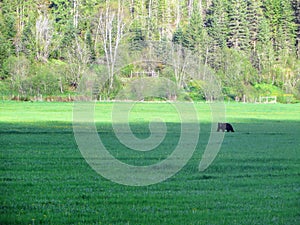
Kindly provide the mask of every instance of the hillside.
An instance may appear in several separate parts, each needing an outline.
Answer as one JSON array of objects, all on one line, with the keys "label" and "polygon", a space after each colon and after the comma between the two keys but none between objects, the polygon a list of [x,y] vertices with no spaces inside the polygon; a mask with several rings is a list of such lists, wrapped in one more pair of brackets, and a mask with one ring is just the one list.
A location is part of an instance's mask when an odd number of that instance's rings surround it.
[{"label": "hillside", "polygon": [[[127,44],[136,49],[140,48],[140,44],[151,41],[170,42],[192,52],[199,60],[201,67],[209,68],[217,77],[222,87],[222,92],[226,99],[245,99],[252,102],[260,96],[277,96],[280,102],[293,102],[300,98],[300,2],[296,0],[143,0],[123,0],[115,1],[93,0],[2,0],[0,4],[0,86],[1,95],[6,99],[21,95],[24,99],[34,96],[68,96],[75,92],[83,74],[106,70],[108,78],[99,90],[101,96],[112,99],[126,83],[131,73],[148,70],[141,65],[128,65],[121,71],[114,71],[114,52],[122,45]],[[173,80],[195,100],[203,99],[201,79],[194,81],[188,75],[179,81],[176,77],[176,71],[170,71],[168,67],[162,63],[157,63],[152,69],[161,76]]]}]

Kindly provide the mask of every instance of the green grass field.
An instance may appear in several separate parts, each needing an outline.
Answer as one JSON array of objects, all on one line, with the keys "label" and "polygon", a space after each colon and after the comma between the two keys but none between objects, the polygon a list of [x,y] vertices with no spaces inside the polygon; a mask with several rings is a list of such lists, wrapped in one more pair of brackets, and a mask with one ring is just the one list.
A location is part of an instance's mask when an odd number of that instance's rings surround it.
[{"label": "green grass field", "polygon": [[[286,105],[278,104],[270,105],[226,103],[226,119],[235,127],[236,133],[226,133],[221,149],[217,157],[205,172],[199,172],[198,167],[209,136],[210,126],[210,111],[207,104],[196,104],[201,130],[199,142],[196,151],[187,165],[173,177],[159,184],[141,187],[126,186],[114,183],[97,174],[86,162],[78,149],[74,138],[72,126],[72,103],[10,102],[0,102],[1,189],[1,211],[0,224],[146,224],[265,224],[300,224],[300,105]],[[179,118],[169,104],[140,103],[135,106],[130,117],[132,129],[139,138],[149,136],[148,119],[153,116],[163,117],[167,123],[168,133],[162,145],[148,153],[133,152],[123,147],[116,139],[110,122],[113,103],[97,103],[96,108],[98,112],[96,120],[97,129],[105,144],[118,159],[137,165],[150,165],[168,156],[177,144],[180,132]]]}]

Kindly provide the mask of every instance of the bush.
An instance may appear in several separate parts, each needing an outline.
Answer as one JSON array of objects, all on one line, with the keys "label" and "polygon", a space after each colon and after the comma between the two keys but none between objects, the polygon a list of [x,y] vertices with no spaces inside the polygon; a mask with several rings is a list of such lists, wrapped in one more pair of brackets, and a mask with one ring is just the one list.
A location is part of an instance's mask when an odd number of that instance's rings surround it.
[{"label": "bush", "polygon": [[278,97],[283,95],[284,93],[281,89],[271,84],[267,84],[264,83],[260,84],[255,84],[254,87],[259,95],[262,96],[276,96]]},{"label": "bush", "polygon": [[12,93],[11,94],[10,82],[7,80],[0,80],[0,95],[2,99],[6,98],[6,97],[11,95]]},{"label": "bush", "polygon": [[257,84],[256,83],[255,88],[260,96],[276,96],[277,98],[277,102],[284,103],[294,103],[298,102],[294,94],[287,94],[279,88],[273,85],[269,84]]},{"label": "bush", "polygon": [[284,94],[280,96],[278,96],[277,101],[281,103],[297,103],[299,102],[295,97],[293,94]]},{"label": "bush", "polygon": [[30,95],[40,95],[38,94],[47,95],[52,95],[59,94],[60,92],[59,82],[59,78],[51,64],[37,64],[32,67],[31,72],[32,75],[28,78],[28,82],[29,82],[31,87],[28,91]]},{"label": "bush", "polygon": [[198,80],[193,80],[188,83],[188,94],[190,98],[194,101],[204,101],[205,99],[204,87],[205,85],[204,81]]}]

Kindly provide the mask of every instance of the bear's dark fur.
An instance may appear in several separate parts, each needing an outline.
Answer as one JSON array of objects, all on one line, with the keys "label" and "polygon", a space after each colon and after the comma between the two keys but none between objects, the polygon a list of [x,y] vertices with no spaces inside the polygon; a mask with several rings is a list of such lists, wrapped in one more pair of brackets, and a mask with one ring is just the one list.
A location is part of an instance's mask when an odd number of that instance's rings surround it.
[{"label": "bear's dark fur", "polygon": [[223,133],[225,131],[230,132],[234,132],[232,125],[228,123],[218,123],[218,127],[217,131],[219,132],[221,129]]}]

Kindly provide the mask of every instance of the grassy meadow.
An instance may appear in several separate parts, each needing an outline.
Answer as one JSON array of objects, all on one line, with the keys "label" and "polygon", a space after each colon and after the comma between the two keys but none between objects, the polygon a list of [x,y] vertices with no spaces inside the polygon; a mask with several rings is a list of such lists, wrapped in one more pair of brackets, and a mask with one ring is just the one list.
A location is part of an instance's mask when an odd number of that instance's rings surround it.
[{"label": "grassy meadow", "polygon": [[[201,129],[197,148],[188,164],[174,176],[159,184],[141,187],[126,186],[114,183],[97,174],[86,162],[77,147],[72,128],[72,113],[73,103],[21,102],[1,101],[0,106],[1,195],[0,224],[135,224],[176,224],[185,225],[192,224],[273,224],[294,225],[300,222],[300,104],[291,105],[275,104],[246,104],[230,103],[226,104],[226,117],[237,132],[226,134],[219,154],[207,170],[203,172],[198,172],[198,166],[208,140],[210,129],[210,110],[208,105],[203,103],[195,103],[198,114]],[[114,103],[97,103],[95,107],[97,113],[95,118],[97,129],[103,142],[115,157],[125,162],[138,165],[147,165],[155,163],[169,155],[178,142],[180,134],[180,120],[173,107],[167,103],[137,103],[130,114],[131,128],[137,137],[145,138],[149,135],[148,122],[150,117],[162,117],[166,122],[168,132],[161,146],[150,152],[138,152],[127,149],[119,142],[113,132],[111,121],[111,113]]]}]

